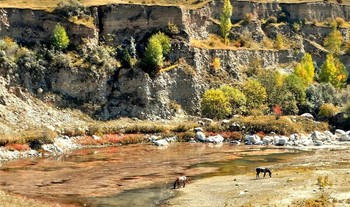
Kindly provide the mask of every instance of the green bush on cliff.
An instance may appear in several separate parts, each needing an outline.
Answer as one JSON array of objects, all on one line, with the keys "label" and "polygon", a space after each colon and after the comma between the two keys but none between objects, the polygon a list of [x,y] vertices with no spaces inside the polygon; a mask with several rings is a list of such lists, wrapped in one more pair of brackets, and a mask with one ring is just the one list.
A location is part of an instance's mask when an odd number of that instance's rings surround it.
[{"label": "green bush on cliff", "polygon": [[148,44],[145,50],[145,54],[142,63],[143,69],[148,73],[153,75],[159,72],[160,68],[163,66],[164,56],[165,55],[169,53],[170,51],[171,46],[169,37],[167,36],[163,33],[159,32],[159,33],[152,35],[149,40]]},{"label": "green bush on cliff", "polygon": [[232,6],[230,0],[224,0],[224,3],[222,13],[220,16],[220,27],[221,35],[223,39],[225,44],[227,44],[229,43],[228,36],[232,27],[231,19],[232,13]]},{"label": "green bush on cliff", "polygon": [[52,38],[52,43],[55,48],[60,50],[65,49],[68,47],[70,41],[65,29],[64,28],[63,26],[62,26],[58,23],[55,27],[53,31]]},{"label": "green bush on cliff", "polygon": [[311,54],[307,53],[306,53],[299,64],[295,67],[294,72],[294,74],[301,78],[305,87],[312,83],[313,82],[315,73],[314,74],[315,69],[313,63],[312,57]]}]

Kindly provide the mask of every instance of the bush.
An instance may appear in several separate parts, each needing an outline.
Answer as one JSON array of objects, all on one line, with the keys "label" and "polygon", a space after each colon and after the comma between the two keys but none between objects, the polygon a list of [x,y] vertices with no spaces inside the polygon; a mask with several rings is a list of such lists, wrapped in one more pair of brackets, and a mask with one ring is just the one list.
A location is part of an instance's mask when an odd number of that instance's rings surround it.
[{"label": "bush", "polygon": [[227,85],[224,85],[219,88],[224,92],[224,93],[230,104],[232,109],[232,114],[242,114],[246,113],[246,98],[244,94],[239,90],[235,88],[231,87]]},{"label": "bush", "polygon": [[339,112],[339,109],[337,107],[330,103],[327,103],[321,106],[319,111],[318,114],[319,117],[324,119],[328,119],[332,118],[335,114]]},{"label": "bush", "polygon": [[341,52],[342,47],[343,43],[343,38],[341,32],[335,28],[334,28],[330,34],[324,39],[324,47],[332,54],[340,54]]},{"label": "bush", "polygon": [[306,104],[304,109],[303,112],[307,112],[315,114],[318,114],[319,109],[322,105],[326,103],[330,103],[335,104],[339,102],[339,100],[337,96],[336,97],[337,92],[333,86],[329,83],[323,83],[319,84],[313,84],[309,86],[306,90]]},{"label": "bush", "polygon": [[243,92],[246,97],[247,101],[247,109],[249,110],[256,109],[265,110],[266,108],[267,95],[265,87],[259,83],[256,79],[248,79],[243,85]]},{"label": "bush", "polygon": [[58,23],[55,27],[53,31],[52,38],[52,43],[55,48],[60,50],[65,49],[68,47],[70,41],[65,29],[64,28],[63,26],[62,26]]},{"label": "bush", "polygon": [[215,118],[219,119],[227,117],[230,115],[232,110],[229,101],[225,96],[224,92],[222,90],[218,89],[210,89],[205,92],[202,99],[201,106],[202,115],[203,115],[210,118]]},{"label": "bush", "polygon": [[275,50],[276,49],[281,49],[285,48],[286,38],[282,35],[283,34],[277,33],[274,45]]},{"label": "bush", "polygon": [[55,13],[64,17],[68,18],[76,16],[77,17],[86,17],[88,14],[88,10],[77,0],[70,0],[66,1],[61,1],[58,5],[54,10],[54,14]]},{"label": "bush", "polygon": [[162,67],[163,66],[164,56],[165,55],[169,53],[170,51],[171,46],[169,37],[167,36],[163,33],[159,32],[159,33],[152,35],[147,46],[145,50],[145,55],[143,61],[143,67],[146,72],[152,75],[153,75],[159,72],[161,66]]},{"label": "bush", "polygon": [[213,69],[217,70],[221,68],[221,62],[220,58],[216,57],[213,59],[213,61],[211,65]]}]

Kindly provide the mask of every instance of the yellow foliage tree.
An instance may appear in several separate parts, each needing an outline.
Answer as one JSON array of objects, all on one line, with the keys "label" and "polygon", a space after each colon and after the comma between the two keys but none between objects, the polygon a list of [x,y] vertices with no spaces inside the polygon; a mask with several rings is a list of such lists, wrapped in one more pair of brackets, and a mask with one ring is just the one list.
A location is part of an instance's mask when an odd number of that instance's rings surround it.
[{"label": "yellow foliage tree", "polygon": [[320,82],[327,82],[331,83],[334,87],[341,87],[345,86],[347,78],[348,78],[348,73],[344,65],[339,59],[334,57],[332,54],[328,54],[325,62],[321,67],[319,78]]},{"label": "yellow foliage tree", "polygon": [[303,82],[304,86],[306,86],[313,82],[314,78],[314,73],[315,69],[313,63],[312,57],[311,54],[307,53],[306,53],[299,64],[295,67],[294,74],[301,78]]}]

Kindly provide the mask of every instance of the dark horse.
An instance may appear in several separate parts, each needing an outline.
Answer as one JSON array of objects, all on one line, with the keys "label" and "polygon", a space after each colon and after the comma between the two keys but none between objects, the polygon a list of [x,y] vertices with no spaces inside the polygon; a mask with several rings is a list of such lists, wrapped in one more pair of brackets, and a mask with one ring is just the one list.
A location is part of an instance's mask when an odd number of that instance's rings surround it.
[{"label": "dark horse", "polygon": [[270,178],[272,174],[270,170],[271,169],[259,167],[257,168],[256,169],[256,178],[259,179],[260,178],[259,175],[260,173],[264,173],[264,176],[262,177],[265,177],[266,173],[269,173]]}]

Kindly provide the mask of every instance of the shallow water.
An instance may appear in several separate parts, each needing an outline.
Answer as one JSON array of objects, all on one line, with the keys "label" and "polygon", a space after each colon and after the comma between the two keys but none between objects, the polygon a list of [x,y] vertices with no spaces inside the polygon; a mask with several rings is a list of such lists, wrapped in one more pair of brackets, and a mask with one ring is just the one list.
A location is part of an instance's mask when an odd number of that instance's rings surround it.
[{"label": "shallow water", "polygon": [[286,162],[293,157],[298,156],[298,151],[279,148],[270,148],[259,146],[237,146],[226,144],[217,145],[200,143],[174,143],[166,147],[158,147],[151,145],[142,144],[123,146],[78,150],[66,155],[58,157],[25,159],[9,162],[0,167],[0,185],[1,189],[9,191],[30,197],[88,206],[95,207],[101,206],[105,207],[142,206],[156,206],[169,197],[175,196],[176,190],[171,189],[175,178],[180,175],[190,176],[191,181],[205,177],[225,175],[244,174],[248,172],[254,172],[255,166],[266,166],[278,163]]}]

